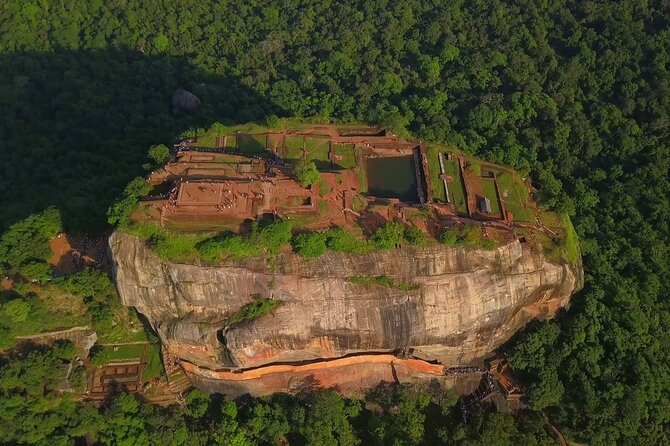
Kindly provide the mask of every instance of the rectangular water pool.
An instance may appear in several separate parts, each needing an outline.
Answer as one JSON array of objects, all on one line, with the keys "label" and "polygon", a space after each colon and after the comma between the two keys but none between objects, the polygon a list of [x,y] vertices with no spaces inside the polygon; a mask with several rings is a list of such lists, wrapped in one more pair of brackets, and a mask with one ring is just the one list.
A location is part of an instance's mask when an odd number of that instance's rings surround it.
[{"label": "rectangular water pool", "polygon": [[368,192],[371,196],[383,198],[397,198],[402,201],[407,202],[419,202],[417,187],[417,181],[415,171],[413,156],[400,156],[395,157],[371,158],[367,159]]}]

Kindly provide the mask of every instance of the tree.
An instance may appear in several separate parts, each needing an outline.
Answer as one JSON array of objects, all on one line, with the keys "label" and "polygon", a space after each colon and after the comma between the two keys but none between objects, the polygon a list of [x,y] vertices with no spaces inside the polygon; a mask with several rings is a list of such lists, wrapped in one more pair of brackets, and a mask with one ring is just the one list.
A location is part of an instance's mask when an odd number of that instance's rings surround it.
[{"label": "tree", "polygon": [[206,415],[209,409],[210,405],[210,399],[208,395],[201,391],[197,389],[190,389],[184,396],[188,413],[194,418],[201,418]]},{"label": "tree", "polygon": [[315,392],[307,397],[306,410],[302,412],[303,419],[298,425],[299,432],[303,435],[308,445],[354,446],[360,443],[349,420],[357,415],[361,410],[359,401],[347,401],[332,390],[325,390]]},{"label": "tree", "polygon": [[363,253],[368,251],[372,248],[367,241],[361,240],[345,229],[340,227],[329,229],[326,233],[326,242],[328,249],[339,252]]},{"label": "tree", "polygon": [[158,34],[153,40],[153,46],[156,51],[160,53],[166,52],[169,46],[169,41],[168,37],[163,34]]},{"label": "tree", "polygon": [[119,225],[126,224],[129,220],[139,200],[139,198],[147,194],[151,190],[151,186],[145,178],[137,177],[128,184],[124,190],[122,198],[113,204],[108,210],[108,223],[114,225]]},{"label": "tree", "polygon": [[153,159],[156,165],[163,165],[169,160],[170,156],[170,151],[165,145],[161,144],[159,145],[155,145],[151,146],[148,152],[149,158]]},{"label": "tree", "polygon": [[326,234],[317,232],[310,232],[306,233],[301,233],[294,236],[292,242],[293,248],[297,254],[303,257],[318,257],[324,254],[326,250]]},{"label": "tree", "polygon": [[45,262],[35,262],[30,262],[20,266],[18,270],[21,275],[30,280],[43,284],[49,281],[53,276],[53,269],[51,265]]},{"label": "tree", "polygon": [[296,179],[301,186],[306,187],[319,183],[321,180],[321,176],[317,169],[315,164],[311,161],[307,162],[301,161],[295,169],[295,175]]},{"label": "tree", "polygon": [[51,250],[49,245],[50,239],[57,235],[61,230],[61,221],[60,212],[54,208],[49,208],[44,211],[30,216],[12,225],[0,238],[0,265],[3,264],[14,270],[24,264],[47,259],[51,256]]},{"label": "tree", "polygon": [[404,237],[410,245],[420,246],[425,243],[425,235],[420,229],[415,226],[411,226],[404,229]]},{"label": "tree", "polygon": [[402,243],[404,240],[404,227],[400,223],[391,221],[385,223],[378,227],[371,240],[375,246],[381,249],[391,249]]}]

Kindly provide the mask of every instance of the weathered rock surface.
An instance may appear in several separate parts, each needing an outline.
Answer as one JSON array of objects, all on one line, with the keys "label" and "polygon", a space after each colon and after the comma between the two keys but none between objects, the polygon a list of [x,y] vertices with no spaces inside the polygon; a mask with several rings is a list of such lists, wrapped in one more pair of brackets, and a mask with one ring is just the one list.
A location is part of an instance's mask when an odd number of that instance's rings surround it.
[{"label": "weathered rock surface", "polygon": [[[123,302],[145,314],[171,354],[190,364],[189,374],[200,375],[200,383],[209,390],[226,390],[230,385],[217,386],[213,371],[254,368],[279,363],[298,363],[361,353],[384,353],[410,347],[415,358],[438,361],[446,366],[466,364],[493,351],[534,317],[549,317],[568,302],[571,294],[582,285],[582,267],[549,263],[539,251],[515,241],[492,251],[447,247],[436,245],[358,255],[329,252],[318,259],[303,259],[291,253],[278,254],[273,271],[267,259],[254,258],[218,266],[177,264],[161,261],[140,238],[117,232],[110,239],[117,285]],[[273,313],[225,331],[226,318],[244,305],[250,303],[257,294],[284,302]],[[351,283],[346,279],[358,275],[383,275],[417,284],[418,289],[407,291],[371,284],[364,285]],[[330,376],[326,381],[337,382],[337,377]],[[261,393],[268,393],[267,386],[261,386]]]},{"label": "weathered rock surface", "polygon": [[182,89],[178,89],[173,92],[171,103],[172,101],[172,109],[173,113],[189,113],[194,111],[200,106],[201,102],[199,98],[194,94],[186,90]]}]

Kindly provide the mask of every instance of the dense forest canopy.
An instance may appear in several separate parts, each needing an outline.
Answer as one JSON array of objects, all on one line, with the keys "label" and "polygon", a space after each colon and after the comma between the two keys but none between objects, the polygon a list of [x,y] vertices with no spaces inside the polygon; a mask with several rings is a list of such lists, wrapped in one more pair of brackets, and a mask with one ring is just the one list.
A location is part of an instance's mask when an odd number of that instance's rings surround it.
[{"label": "dense forest canopy", "polygon": [[[670,4],[666,1],[401,1],[275,2],[168,0],[150,2],[39,0],[10,0],[0,3],[0,135],[3,151],[0,184],[0,226],[6,228],[55,205],[67,230],[106,231],[105,211],[133,176],[142,175],[148,146],[169,142],[181,131],[221,121],[246,122],[273,114],[381,124],[399,134],[411,134],[420,139],[453,143],[462,150],[527,171],[540,190],[544,205],[573,214],[582,249],[587,284],[565,316],[523,332],[509,349],[509,358],[529,383],[531,408],[548,412],[569,438],[592,444],[670,444],[670,314],[669,310],[670,134]],[[203,102],[194,115],[171,114],[170,96],[178,86],[194,92]],[[465,435],[407,441],[470,445]],[[7,252],[19,244],[3,235],[2,264],[21,256]],[[139,409],[122,400],[105,410],[120,412]],[[147,419],[155,420],[153,410],[142,409]],[[1,393],[4,408],[8,407],[8,393]],[[499,444],[519,444],[508,437]],[[503,431],[505,421],[492,420]]]}]

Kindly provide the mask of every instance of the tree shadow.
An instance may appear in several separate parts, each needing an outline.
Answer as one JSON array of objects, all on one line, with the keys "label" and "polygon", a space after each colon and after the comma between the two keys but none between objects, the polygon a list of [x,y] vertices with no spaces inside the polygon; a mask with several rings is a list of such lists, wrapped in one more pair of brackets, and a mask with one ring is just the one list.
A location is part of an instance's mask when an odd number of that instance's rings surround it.
[{"label": "tree shadow", "polygon": [[[60,210],[65,231],[102,232],[107,229],[105,212],[131,178],[147,174],[142,165],[148,161],[146,151],[153,144],[171,144],[176,136],[190,128],[206,128],[215,121],[231,124],[264,119],[269,114],[283,114],[281,110],[230,76],[220,76],[195,69],[185,57],[147,55],[126,48],[94,51],[58,51],[48,54],[23,52],[0,56],[0,114],[0,137],[4,148],[1,162],[3,174],[0,178],[0,231],[13,223],[53,205]],[[193,92],[201,101],[200,107],[190,114],[172,114],[171,99],[174,91],[180,88]]]}]

